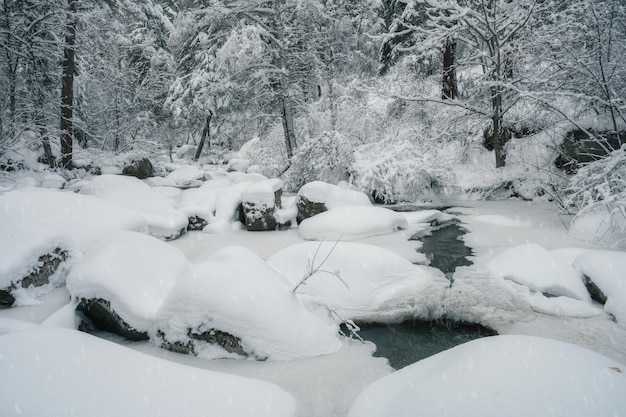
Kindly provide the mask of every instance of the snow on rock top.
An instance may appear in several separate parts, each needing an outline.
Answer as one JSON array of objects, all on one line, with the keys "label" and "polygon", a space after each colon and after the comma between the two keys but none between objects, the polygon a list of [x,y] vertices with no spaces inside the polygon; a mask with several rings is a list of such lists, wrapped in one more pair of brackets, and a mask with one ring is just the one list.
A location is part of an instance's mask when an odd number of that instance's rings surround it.
[{"label": "snow on rock top", "polygon": [[271,179],[263,181],[255,182],[250,184],[242,190],[241,198],[243,202],[252,203],[257,206],[273,207],[275,202],[275,192],[282,188],[283,182],[278,179]]},{"label": "snow on rock top", "polygon": [[117,175],[102,175],[93,178],[89,183],[82,187],[80,193],[95,196],[134,211],[145,219],[148,225],[150,235],[165,239],[176,237],[187,228],[188,218],[176,210],[173,200],[153,191],[149,186],[137,178]]},{"label": "snow on rock top", "polygon": [[[244,351],[257,357],[278,360],[285,360],[322,355],[337,351],[341,345],[336,324],[321,319],[303,305],[287,283],[255,253],[243,247],[227,247],[217,252],[205,262],[198,264],[179,280],[160,310],[155,328],[170,343],[189,343],[189,332],[197,333],[214,330],[225,332],[240,339]],[[213,350],[200,346],[195,352],[203,357],[215,354]]]},{"label": "snow on rock top", "polygon": [[182,365],[144,354],[75,330],[52,328],[38,328],[0,336],[0,372],[6,382],[0,392],[0,415],[7,416],[19,415],[32,416],[64,417],[70,415],[98,417],[115,416],[151,417],[158,416],[183,416],[187,417],[216,416],[243,417],[294,417],[296,405],[292,396],[271,383]]},{"label": "snow on rock top", "polygon": [[318,203],[324,203],[329,210],[337,207],[346,206],[370,206],[372,205],[367,195],[361,192],[352,190],[335,185],[319,181],[313,181],[302,186],[298,192],[298,196],[306,198],[309,202]]},{"label": "snow on rock top", "polygon": [[408,366],[371,384],[357,399],[348,413],[348,417],[427,416],[472,417],[521,417],[550,415],[556,417],[609,417],[622,415],[626,407],[626,368],[621,364],[592,351],[560,341],[529,336],[494,336],[471,341]]},{"label": "snow on rock top", "polygon": [[144,218],[140,216],[135,212],[123,207],[109,203],[98,198],[69,192],[34,190],[30,191],[12,191],[0,197],[0,221],[18,223],[24,221],[30,221],[55,227],[72,237],[81,250],[85,250],[90,244],[109,233],[113,231],[128,230],[147,232],[147,224]]},{"label": "snow on rock top", "polygon": [[445,291],[450,283],[441,272],[433,268],[415,265],[391,251],[375,246],[352,242],[340,242],[336,245],[332,242],[305,242],[300,244],[292,245],[277,252],[268,259],[269,264],[288,278],[293,288],[306,277],[312,275],[297,290],[298,294],[306,295],[315,301],[336,311],[342,318],[382,322],[391,321],[399,321],[408,317],[419,317],[425,319],[437,318],[441,313],[440,309]]},{"label": "snow on rock top", "polygon": [[151,327],[154,316],[179,277],[190,267],[190,263],[179,250],[155,238],[137,232],[118,232],[110,235],[86,253],[77,265],[73,267],[67,279],[67,288],[74,299],[103,299],[110,302],[112,308],[127,324],[140,331],[148,331]]},{"label": "snow on rock top", "polygon": [[302,238],[308,240],[352,240],[391,233],[398,230],[406,229],[408,225],[406,217],[401,214],[385,208],[369,206],[344,206],[335,208],[306,219],[299,226],[299,233]]},{"label": "snow on rock top", "polygon": [[590,279],[604,294],[607,298],[605,305],[605,311],[613,315],[618,323],[623,327],[626,327],[626,252],[600,251],[589,251],[578,256],[574,262],[574,266]]},{"label": "snow on rock top", "polygon": [[538,244],[529,243],[508,249],[499,255],[491,262],[490,267],[493,272],[502,277],[523,285],[528,286],[531,290],[558,296],[565,296],[584,301],[591,302],[591,298],[585,287],[580,273],[569,265]]},{"label": "snow on rock top", "polygon": [[54,227],[31,221],[22,221],[18,220],[10,223],[0,223],[0,270],[0,289],[9,287],[28,275],[40,267],[40,257],[51,254],[57,249],[67,252],[70,256],[75,250],[75,243],[70,236]]},{"label": "snow on rock top", "polygon": [[194,185],[200,185],[200,181],[204,180],[205,171],[199,168],[194,166],[187,165],[179,168],[170,173],[165,177],[166,181],[170,182],[174,186],[182,187]]}]

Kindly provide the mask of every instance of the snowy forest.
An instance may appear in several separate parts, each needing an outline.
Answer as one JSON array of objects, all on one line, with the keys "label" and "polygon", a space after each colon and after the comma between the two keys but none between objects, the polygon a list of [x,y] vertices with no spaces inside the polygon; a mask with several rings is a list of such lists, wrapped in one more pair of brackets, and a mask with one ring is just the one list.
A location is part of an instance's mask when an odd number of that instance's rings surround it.
[{"label": "snowy forest", "polygon": [[0,416],[168,416],[377,417],[409,415],[606,417],[624,415],[626,386],[626,1],[618,0],[4,0],[0,8],[0,382]]}]

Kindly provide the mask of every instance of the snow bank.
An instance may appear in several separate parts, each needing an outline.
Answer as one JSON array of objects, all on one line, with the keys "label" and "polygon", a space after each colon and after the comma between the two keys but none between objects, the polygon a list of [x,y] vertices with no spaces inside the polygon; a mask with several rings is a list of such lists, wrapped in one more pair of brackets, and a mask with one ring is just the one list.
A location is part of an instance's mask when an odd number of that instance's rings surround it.
[{"label": "snow bank", "polygon": [[145,219],[132,210],[116,205],[95,197],[68,192],[55,191],[30,190],[32,191],[16,191],[10,192],[0,197],[0,217],[3,222],[11,222],[18,223],[26,221],[30,221],[55,227],[72,237],[80,249],[84,250],[87,246],[101,237],[113,231],[128,230],[147,232],[147,224]]},{"label": "snow bank", "polygon": [[620,416],[626,408],[626,379],[623,365],[594,352],[563,342],[528,336],[496,336],[471,341],[413,364],[375,382],[366,389],[355,402],[347,417],[428,416],[499,417],[503,415],[517,417],[549,415],[557,417]]},{"label": "snow bank", "polygon": [[[47,225],[30,221],[18,221],[8,223],[0,223],[0,268],[0,289],[9,287],[13,284],[17,284],[21,279],[36,271],[42,266],[39,258],[45,255],[52,255],[58,249],[67,253],[68,257],[73,257],[77,256],[75,244],[69,235],[57,229]],[[59,282],[65,277],[60,272],[51,278],[51,283]]]},{"label": "snow bank", "polygon": [[308,240],[350,240],[391,233],[408,227],[407,219],[403,215],[381,207],[363,206],[344,206],[335,208],[306,219],[299,226],[299,233],[302,238]]},{"label": "snow bank", "polygon": [[528,244],[509,248],[491,261],[490,268],[495,274],[523,285],[528,286],[531,290],[558,296],[565,296],[584,301],[591,302],[591,298],[584,285],[580,273],[544,248],[537,244]]},{"label": "snow bank", "polygon": [[74,299],[103,299],[110,302],[112,308],[124,321],[137,330],[144,332],[150,330],[156,313],[179,277],[190,267],[190,263],[179,250],[155,238],[135,232],[118,232],[110,235],[90,250],[85,255],[72,270],[67,278],[67,288]]},{"label": "snow bank", "polygon": [[[217,252],[206,261],[197,265],[179,280],[160,310],[155,328],[164,335],[167,342],[190,343],[189,332],[197,334],[213,330],[224,332],[241,339],[241,346],[246,353],[261,358],[280,360],[317,356],[337,351],[341,346],[336,325],[321,319],[306,309],[284,280],[255,253],[243,247],[227,247]],[[216,352],[215,347],[194,341],[195,352],[201,356],[224,356],[224,351]]]},{"label": "snow bank", "polygon": [[331,184],[319,181],[313,181],[302,186],[298,192],[298,196],[306,198],[309,202],[318,203],[324,203],[329,210],[337,207],[348,206],[371,206],[371,203],[367,195],[361,192],[351,190]]},{"label": "snow bank", "polygon": [[0,336],[0,372],[7,383],[0,392],[0,415],[9,416],[18,415],[60,417],[71,415],[99,417],[114,416],[152,417],[157,416],[184,416],[189,417],[210,415],[236,417],[261,416],[282,417],[295,416],[295,402],[293,397],[271,383],[190,367],[146,355],[84,333],[65,329],[39,328]]},{"label": "snow bank", "polygon": [[93,178],[89,183],[82,187],[80,193],[95,196],[135,212],[146,220],[151,235],[165,239],[177,237],[187,228],[188,218],[176,210],[173,200],[153,191],[150,187],[140,180],[134,177],[114,175],[102,175]]},{"label": "snow bank", "polygon": [[277,252],[268,259],[269,264],[288,278],[293,288],[306,277],[313,273],[297,291],[318,303],[333,309],[344,319],[348,319],[383,322],[400,321],[406,318],[418,317],[425,319],[433,319],[441,316],[441,304],[445,290],[450,285],[441,272],[433,268],[414,265],[404,258],[390,251],[375,246],[351,242],[341,242],[336,245],[331,242],[307,242],[290,246]]},{"label": "snow bank", "polygon": [[594,284],[603,292],[607,299],[604,307],[605,311],[613,315],[618,323],[623,327],[626,327],[626,253],[622,252],[602,251],[589,251],[578,256],[574,262],[574,266],[591,279]]},{"label": "snow bank", "polygon": [[242,201],[242,193],[247,187],[255,182],[265,181],[267,178],[260,175],[246,175],[241,180],[227,187],[222,189],[216,194],[214,203],[215,211],[215,218],[213,223],[206,226],[203,231],[211,233],[221,233],[231,228],[231,223],[238,220],[238,209]]}]

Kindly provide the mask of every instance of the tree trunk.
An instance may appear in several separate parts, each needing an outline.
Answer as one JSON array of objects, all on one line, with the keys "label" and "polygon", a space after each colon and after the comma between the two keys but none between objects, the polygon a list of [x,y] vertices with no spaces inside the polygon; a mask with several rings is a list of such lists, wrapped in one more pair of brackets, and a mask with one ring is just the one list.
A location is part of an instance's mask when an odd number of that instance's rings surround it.
[{"label": "tree trunk", "polygon": [[505,166],[505,157],[502,148],[503,143],[502,136],[502,101],[501,92],[498,87],[492,87],[491,91],[492,97],[492,106],[493,114],[492,119],[493,141],[496,163],[496,169]]},{"label": "tree trunk", "polygon": [[199,143],[194,157],[194,161],[198,161],[203,149],[206,139],[209,138],[209,144],[210,142],[210,123],[213,115],[212,111],[209,110],[204,127],[201,134],[201,138]]},{"label": "tree trunk", "polygon": [[61,108],[61,165],[65,168],[71,168],[72,162],[73,126],[73,96],[74,98],[73,86],[75,67],[75,51],[76,31],[78,0],[68,0],[67,16],[63,66],[62,81]]},{"label": "tree trunk", "polygon": [[282,112],[282,118],[285,141],[287,152],[288,157],[290,160],[293,156],[293,152],[295,148],[295,136],[293,124],[293,116],[291,108],[289,101],[289,97],[281,96]]},{"label": "tree trunk", "polygon": [[443,53],[443,74],[442,95],[442,99],[455,99],[458,97],[458,93],[456,77],[456,72],[454,67],[455,63],[455,57],[456,43],[450,40],[446,40]]}]

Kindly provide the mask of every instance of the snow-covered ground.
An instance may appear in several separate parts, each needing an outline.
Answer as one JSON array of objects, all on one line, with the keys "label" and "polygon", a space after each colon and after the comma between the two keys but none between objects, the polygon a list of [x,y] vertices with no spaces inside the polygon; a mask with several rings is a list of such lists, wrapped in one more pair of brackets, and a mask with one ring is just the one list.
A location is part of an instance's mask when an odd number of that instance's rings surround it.
[{"label": "snow-covered ground", "polygon": [[[61,279],[45,296],[33,293],[41,303],[0,310],[0,362],[3,380],[10,380],[11,390],[0,390],[1,415],[36,415],[48,406],[51,416],[68,414],[54,403],[76,401],[75,414],[105,415],[112,410],[102,404],[120,395],[132,403],[132,415],[158,415],[156,406],[167,416],[173,407],[186,415],[211,414],[208,404],[230,416],[250,415],[245,403],[270,415],[344,416],[367,386],[393,372],[384,359],[372,357],[374,345],[336,335],[337,317],[392,321],[412,317],[427,319],[444,317],[483,324],[505,335],[536,336],[515,339],[515,348],[497,357],[479,356],[462,349],[448,351],[418,368],[458,380],[431,395],[432,402],[441,401],[476,380],[447,371],[453,366],[484,366],[476,379],[494,367],[515,364],[534,345],[539,352],[524,359],[527,372],[545,377],[572,393],[603,367],[612,373],[598,385],[603,390],[613,378],[616,386],[624,386],[626,358],[626,285],[623,266],[626,253],[572,238],[567,232],[568,218],[560,217],[552,203],[511,200],[496,202],[453,202],[451,209],[398,214],[375,207],[339,207],[307,220],[305,235],[297,227],[273,232],[246,232],[234,213],[245,189],[265,177],[211,169],[201,187],[180,192],[169,186],[194,184],[203,177],[197,169],[181,169],[165,182],[154,179],[132,184],[134,192],[127,192],[128,182],[114,177],[71,184],[68,191],[43,191],[37,187],[0,194],[0,233],[10,233],[16,259],[32,260],[36,250],[53,246],[62,236],[72,249],[66,290]],[[99,334],[117,344],[75,331],[76,321],[72,311],[78,297],[106,298],[122,317],[141,330],[186,338],[186,330],[210,331],[215,327],[241,338],[245,351],[270,360],[211,359],[170,352],[151,341],[131,342],[109,334]],[[463,240],[473,249],[473,266],[458,268],[450,285],[437,270],[410,263],[427,261],[417,250],[420,242],[407,240],[414,232],[428,230],[428,221],[456,216],[468,231]],[[182,213],[204,213],[209,224],[204,231],[190,232],[173,241],[163,242],[155,228],[176,231],[181,221],[168,223],[168,216],[179,220]],[[585,362],[586,372],[574,375],[551,363],[554,355],[540,353],[561,346],[570,357]],[[503,372],[497,379],[511,389],[506,393],[514,400],[531,382]],[[582,284],[583,274],[591,277],[607,298],[605,306],[591,300]],[[139,207],[133,202],[139,192],[160,203]],[[544,342],[538,336],[578,345],[596,353]],[[407,382],[389,383],[383,389],[401,396]],[[605,392],[603,398],[626,409],[626,398]],[[16,234],[15,221],[42,224],[41,228],[24,227]],[[341,234],[350,234],[350,242],[334,242]],[[36,246],[24,244],[32,235],[38,238]],[[569,406],[556,408],[557,415],[565,416]],[[283,197],[284,207],[293,204],[293,197]],[[268,399],[248,393],[258,388]],[[131,390],[137,380],[151,382]],[[153,278],[159,285],[142,290]],[[147,209],[158,211],[158,217],[145,215]],[[200,391],[212,392],[196,403]],[[540,397],[536,406],[551,406]],[[110,396],[98,397],[97,390],[105,390]],[[29,404],[25,392],[38,400]],[[232,374],[256,379],[241,381]],[[374,384],[368,392],[382,392]],[[369,415],[353,409],[352,415]]]}]

